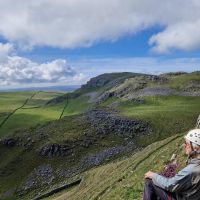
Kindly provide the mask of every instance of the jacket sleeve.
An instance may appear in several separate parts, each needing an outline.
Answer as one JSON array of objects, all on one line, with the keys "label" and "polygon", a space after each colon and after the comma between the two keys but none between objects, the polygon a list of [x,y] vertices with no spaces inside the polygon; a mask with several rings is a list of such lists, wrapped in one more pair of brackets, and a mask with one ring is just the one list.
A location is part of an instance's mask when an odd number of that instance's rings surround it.
[{"label": "jacket sleeve", "polygon": [[174,192],[178,192],[184,190],[192,185],[191,170],[191,168],[189,167],[185,167],[185,168],[178,172],[175,176],[171,178],[167,178],[162,176],[155,173],[153,173],[153,175],[152,180],[155,185],[164,189],[167,191]]}]

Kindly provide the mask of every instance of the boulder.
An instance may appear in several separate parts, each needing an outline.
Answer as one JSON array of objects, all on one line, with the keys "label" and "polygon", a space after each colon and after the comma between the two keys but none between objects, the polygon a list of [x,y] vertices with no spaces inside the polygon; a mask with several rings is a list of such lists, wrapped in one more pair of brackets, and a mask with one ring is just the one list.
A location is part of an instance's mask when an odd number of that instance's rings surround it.
[{"label": "boulder", "polygon": [[7,147],[14,147],[16,144],[16,140],[13,138],[6,138],[8,139],[4,139],[0,142]]}]

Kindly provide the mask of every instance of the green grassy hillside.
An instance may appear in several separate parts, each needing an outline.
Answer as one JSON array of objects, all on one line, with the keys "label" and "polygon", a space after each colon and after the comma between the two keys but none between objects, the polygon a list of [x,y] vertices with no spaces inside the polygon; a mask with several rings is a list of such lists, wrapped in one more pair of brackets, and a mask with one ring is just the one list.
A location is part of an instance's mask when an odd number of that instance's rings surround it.
[{"label": "green grassy hillside", "polygon": [[[200,110],[200,103],[199,89],[200,77],[198,73],[184,74],[166,74],[161,76],[145,75],[129,73],[104,74],[92,79],[89,83],[73,93],[66,94],[60,93],[38,92],[0,93],[0,161],[0,199],[31,199],[39,194],[43,194],[83,176],[80,185],[58,194],[58,199],[93,199],[139,199],[142,188],[144,172],[150,168],[156,171],[160,170],[183,140],[176,133],[183,133],[194,127]],[[184,156],[180,153],[180,167],[184,164]]]},{"label": "green grassy hillside", "polygon": [[79,186],[73,188],[68,190],[63,191],[59,194],[52,196],[46,199],[63,200],[67,199],[74,200],[78,199],[87,200],[89,199],[94,200],[98,199],[111,200],[126,200],[130,199],[139,200],[141,199],[141,194],[143,190],[144,174],[149,170],[156,172],[160,172],[163,168],[166,163],[168,163],[173,153],[178,153],[178,161],[177,159],[179,165],[178,170],[185,166],[185,162],[186,158],[181,150],[181,146],[183,141],[183,134],[179,134],[168,138],[162,141],[154,143],[148,146],[142,151],[135,154],[96,168],[82,174],[83,179]]},{"label": "green grassy hillside", "polygon": [[137,141],[145,146],[152,143],[154,141],[168,137],[177,133],[186,131],[192,128],[197,117],[199,115],[200,109],[199,97],[191,97],[183,96],[185,97],[177,96],[151,96],[149,97],[144,97],[144,104],[137,104],[133,102],[128,101],[124,101],[120,104],[119,109],[122,115],[126,116],[130,118],[135,118],[143,120],[148,122],[153,128],[154,134],[148,137],[147,140],[141,139],[143,140]]}]

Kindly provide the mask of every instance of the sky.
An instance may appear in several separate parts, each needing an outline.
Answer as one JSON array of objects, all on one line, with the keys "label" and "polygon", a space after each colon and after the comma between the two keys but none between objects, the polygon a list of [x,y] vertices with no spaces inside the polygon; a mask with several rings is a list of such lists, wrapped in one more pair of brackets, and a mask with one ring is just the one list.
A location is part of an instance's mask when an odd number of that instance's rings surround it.
[{"label": "sky", "polygon": [[168,72],[183,71],[190,72],[200,70],[200,0],[170,0],[166,1],[154,0],[58,0],[0,0],[0,89],[9,88],[39,86],[62,85],[80,85],[86,83],[90,78],[103,73],[120,72],[128,71],[140,73],[159,74]]}]

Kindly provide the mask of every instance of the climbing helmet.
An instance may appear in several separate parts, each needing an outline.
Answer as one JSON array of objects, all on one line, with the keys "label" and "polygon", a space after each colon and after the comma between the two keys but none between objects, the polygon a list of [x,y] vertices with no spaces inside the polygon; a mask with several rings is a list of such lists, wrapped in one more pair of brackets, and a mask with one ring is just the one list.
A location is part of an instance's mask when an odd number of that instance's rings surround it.
[{"label": "climbing helmet", "polygon": [[195,144],[196,144],[200,146],[200,129],[192,129],[194,130],[190,130],[184,138]]}]

